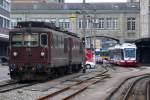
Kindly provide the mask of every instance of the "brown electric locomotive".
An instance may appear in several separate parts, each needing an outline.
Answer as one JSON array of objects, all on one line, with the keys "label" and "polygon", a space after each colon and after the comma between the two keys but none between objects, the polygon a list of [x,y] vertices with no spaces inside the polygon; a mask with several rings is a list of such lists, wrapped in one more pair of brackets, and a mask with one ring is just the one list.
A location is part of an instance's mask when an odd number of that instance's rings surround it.
[{"label": "brown electric locomotive", "polygon": [[44,80],[50,77],[52,77],[56,75],[60,75],[71,72],[77,72],[81,69],[82,59],[82,50],[81,41],[79,37],[73,33],[66,31],[60,30],[60,28],[56,27],[52,24],[43,22],[37,22],[30,21],[26,22],[18,22],[17,26],[13,29],[10,31],[9,36],[10,43],[9,56],[9,62],[10,76],[12,79],[19,80]]}]

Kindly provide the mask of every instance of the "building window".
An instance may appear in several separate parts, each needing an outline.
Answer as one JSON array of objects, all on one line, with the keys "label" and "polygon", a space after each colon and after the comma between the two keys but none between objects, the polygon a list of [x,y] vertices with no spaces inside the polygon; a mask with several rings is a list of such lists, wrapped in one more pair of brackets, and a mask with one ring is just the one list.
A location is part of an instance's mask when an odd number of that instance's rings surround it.
[{"label": "building window", "polygon": [[69,28],[70,23],[69,19],[64,19],[64,28]]},{"label": "building window", "polygon": [[78,26],[80,29],[83,28],[83,20],[81,19],[79,19],[78,24]]},{"label": "building window", "polygon": [[0,17],[0,28],[5,28],[9,29],[10,27],[10,20],[6,19],[2,17]]},{"label": "building window", "polygon": [[106,28],[111,29],[117,29],[118,27],[118,19],[116,18],[107,18],[106,21]]},{"label": "building window", "polygon": [[45,22],[49,22],[51,21],[47,18],[48,19],[44,19]]},{"label": "building window", "polygon": [[63,3],[64,1],[63,0],[59,0],[59,3]]},{"label": "building window", "polygon": [[113,18],[112,23],[113,29],[117,29],[118,27],[118,19],[117,18]]},{"label": "building window", "polygon": [[10,3],[8,1],[4,0],[0,0],[0,7],[8,11],[10,11]]},{"label": "building window", "polygon": [[3,0],[0,0],[0,6],[3,6]]},{"label": "building window", "polygon": [[59,25],[59,27],[63,28],[63,19],[59,19],[58,21]]},{"label": "building window", "polygon": [[111,29],[112,27],[111,22],[112,18],[107,18],[106,21],[106,28]]},{"label": "building window", "polygon": [[[93,20],[89,19],[86,19],[85,22],[85,28],[88,29],[94,27],[94,25]],[[79,19],[78,24],[78,28],[82,29],[83,27],[83,19]],[[92,25],[93,23],[93,27]]]},{"label": "building window", "polygon": [[131,18],[127,18],[127,30],[135,30],[135,23],[136,19],[133,17],[129,17]]},{"label": "building window", "polygon": [[16,22],[21,21],[22,21],[22,18],[19,17],[15,19],[18,21]]},{"label": "building window", "polygon": [[50,18],[50,23],[51,23],[55,25],[56,25],[56,19],[52,18],[51,20]]},{"label": "building window", "polygon": [[17,22],[16,19],[12,19],[11,22],[11,28],[15,28],[13,27],[17,26]]},{"label": "building window", "polygon": [[99,26],[98,28],[103,29],[104,29],[104,18],[99,18],[99,24],[98,22]]},{"label": "building window", "polygon": [[70,23],[69,19],[60,19],[58,20],[59,26],[59,27],[64,28],[69,28],[70,24]]},{"label": "building window", "polygon": [[4,18],[0,17],[0,28],[4,27],[3,26],[3,19]]},{"label": "building window", "polygon": [[93,28],[98,28],[99,27],[99,23],[98,19],[93,19],[92,21],[91,19],[92,27]]}]

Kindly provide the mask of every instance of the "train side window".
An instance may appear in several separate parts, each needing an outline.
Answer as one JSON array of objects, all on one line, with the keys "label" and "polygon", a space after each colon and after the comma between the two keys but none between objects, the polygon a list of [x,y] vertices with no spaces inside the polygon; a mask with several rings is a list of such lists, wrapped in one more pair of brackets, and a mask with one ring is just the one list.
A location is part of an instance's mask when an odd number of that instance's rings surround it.
[{"label": "train side window", "polygon": [[68,39],[66,38],[64,38],[64,53],[67,53],[68,51]]},{"label": "train side window", "polygon": [[48,35],[45,33],[44,33],[40,35],[40,42],[41,46],[47,46],[48,44]]}]

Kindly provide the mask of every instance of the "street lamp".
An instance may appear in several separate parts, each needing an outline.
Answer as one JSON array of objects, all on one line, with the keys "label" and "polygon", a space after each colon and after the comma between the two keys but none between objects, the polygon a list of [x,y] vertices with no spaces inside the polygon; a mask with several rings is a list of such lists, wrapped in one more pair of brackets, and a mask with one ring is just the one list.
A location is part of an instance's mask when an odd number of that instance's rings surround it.
[{"label": "street lamp", "polygon": [[[82,39],[86,40],[85,33],[86,35],[86,29],[85,31],[86,25],[85,12],[85,0],[83,0],[83,13],[82,11],[83,15],[83,32]],[[83,43],[83,73],[87,72],[86,71],[86,54],[85,47],[85,43]]]}]

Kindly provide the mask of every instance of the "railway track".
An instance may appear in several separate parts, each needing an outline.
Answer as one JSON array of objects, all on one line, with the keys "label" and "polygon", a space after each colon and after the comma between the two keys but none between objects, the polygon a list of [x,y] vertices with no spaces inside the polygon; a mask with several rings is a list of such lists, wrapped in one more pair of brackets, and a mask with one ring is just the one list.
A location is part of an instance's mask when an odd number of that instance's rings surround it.
[{"label": "railway track", "polygon": [[20,83],[15,81],[11,81],[11,82],[5,84],[1,84],[0,87],[0,93],[8,92],[9,91],[21,88],[31,86],[38,83],[33,82],[35,83]]},{"label": "railway track", "polygon": [[[142,77],[144,78],[140,78],[136,80],[132,83],[128,89],[128,90],[125,95],[124,94],[123,100],[138,100],[136,99],[142,100],[146,100],[145,96],[146,97],[145,89],[146,91],[146,84],[149,80],[148,81],[147,77]],[[138,89],[139,88],[141,89]]]},{"label": "railway track", "polygon": [[150,81],[148,81],[146,85],[146,100],[150,100]]},{"label": "railway track", "polygon": [[[11,80],[7,80],[5,81],[0,82],[0,93],[9,92],[9,91],[21,88],[31,86],[35,84],[48,82],[53,80],[50,80],[42,82],[26,83],[20,83],[16,81]],[[72,79],[82,76],[84,75],[80,74],[82,75],[78,74],[80,75],[75,75]],[[100,72],[103,74],[109,71],[107,70],[102,71],[104,72]],[[88,73],[84,74],[85,75],[92,73],[93,72],[86,72]],[[98,70],[98,72],[99,72],[99,71]]]},{"label": "railway track", "polygon": [[146,74],[148,75],[145,75],[135,76],[128,78],[119,85],[119,87],[114,90],[105,100],[150,100],[149,98],[150,94],[150,75]]},{"label": "railway track", "polygon": [[69,85],[66,86],[62,88],[50,93],[47,95],[43,96],[37,99],[40,100],[44,100],[48,99],[53,100],[67,100],[72,98],[86,89],[90,86],[97,83],[98,82],[99,82],[104,79],[110,77],[108,74],[104,74],[109,70],[106,70],[106,71],[100,74],[97,74],[91,77],[81,80],[77,80],[73,79],[69,81],[76,82],[75,84]]},{"label": "railway track", "polygon": [[17,83],[16,81],[11,80],[8,80],[0,82],[0,88],[5,86]]}]

